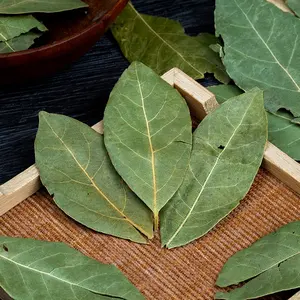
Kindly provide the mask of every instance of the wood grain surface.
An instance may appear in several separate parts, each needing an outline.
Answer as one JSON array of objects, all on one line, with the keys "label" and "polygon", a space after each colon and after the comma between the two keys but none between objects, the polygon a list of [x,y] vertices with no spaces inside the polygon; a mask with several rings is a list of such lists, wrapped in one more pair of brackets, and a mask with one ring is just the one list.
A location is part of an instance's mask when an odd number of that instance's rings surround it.
[{"label": "wood grain surface", "polygon": [[[62,113],[74,117],[91,125],[102,119],[103,110],[111,90],[117,80],[128,64],[120,52],[118,46],[108,32],[89,53],[82,58],[70,68],[50,78],[22,86],[0,87],[0,184],[5,182],[34,163],[33,143],[38,124],[37,115],[40,110],[45,110],[49,112]],[[184,1],[178,0],[150,0],[146,1],[140,0],[131,1],[141,12],[173,18],[181,22],[189,34],[195,35],[201,32],[213,32],[214,28],[213,12],[214,8],[214,0],[188,0]],[[210,77],[204,82],[209,84],[213,81]]]}]

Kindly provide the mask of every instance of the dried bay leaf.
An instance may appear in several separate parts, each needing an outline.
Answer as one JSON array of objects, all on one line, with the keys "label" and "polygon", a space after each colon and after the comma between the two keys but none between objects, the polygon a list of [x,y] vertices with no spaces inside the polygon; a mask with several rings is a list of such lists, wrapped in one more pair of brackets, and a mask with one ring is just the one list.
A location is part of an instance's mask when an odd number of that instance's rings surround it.
[{"label": "dried bay leaf", "polygon": [[41,36],[41,34],[37,33],[29,32],[24,34],[23,34],[10,40],[2,42],[0,42],[0,54],[10,53],[29,49],[34,43],[35,40]]},{"label": "dried bay leaf", "polygon": [[155,226],[158,227],[158,212],[174,194],[181,184],[189,162],[192,143],[192,128],[189,110],[185,101],[177,91],[163,80],[153,71],[141,63],[133,63],[123,74],[111,93],[104,115],[104,133],[105,144],[113,164],[118,172],[131,188],[147,205],[154,212]]},{"label": "dried bay leaf", "polygon": [[35,150],[36,164],[39,169],[42,182],[46,187],[50,194],[54,194],[54,199],[57,205],[68,215],[84,225],[97,231],[138,242],[144,243],[145,239],[142,234],[149,238],[153,237],[151,212],[126,185],[115,171],[110,161],[104,145],[103,137],[88,126],[69,117],[41,112],[39,127],[35,143]]},{"label": "dried bay leaf", "polygon": [[252,299],[275,293],[281,291],[293,289],[300,287],[300,221],[285,225],[277,231],[264,237],[248,248],[238,252],[227,261],[219,275],[216,285],[223,287],[242,282],[249,279],[254,278],[248,282],[242,287],[234,290],[228,293],[217,293],[216,299],[240,300],[247,299]]},{"label": "dried bay leaf", "polygon": [[97,261],[87,257],[75,250],[62,243],[57,243],[18,238],[4,237],[0,237],[0,285],[13,299],[32,300],[36,300],[40,299],[47,300],[71,300],[75,299],[82,300],[102,300],[117,299],[136,300],[144,298],[132,284],[128,280],[115,266],[102,264]]},{"label": "dried bay leaf", "polygon": [[210,86],[206,88],[213,93],[216,97],[217,102],[220,104],[224,103],[226,101],[231,98],[235,97],[244,93],[244,91],[243,91],[236,86],[234,85],[218,85],[214,86]]},{"label": "dried bay leaf", "polygon": [[26,33],[35,28],[39,30],[40,31],[47,31],[47,28],[41,23],[31,15],[28,15],[24,16],[0,16],[0,41],[7,41],[19,36],[22,34]]},{"label": "dried bay leaf", "polygon": [[118,18],[112,27],[112,33],[119,44],[124,55],[130,62],[137,61],[141,61],[160,75],[168,71],[172,68],[177,67],[195,79],[203,78],[205,73],[213,73],[218,80],[225,83],[229,82],[229,78],[218,54],[213,51],[207,44],[212,39],[213,35],[204,35],[200,38],[186,35],[181,25],[176,21],[165,18],[141,14],[129,3]]},{"label": "dried bay leaf", "polygon": [[299,0],[289,0],[285,3],[289,6],[289,8],[293,10],[298,17],[300,16],[300,4]]},{"label": "dried bay leaf", "polygon": [[233,210],[244,197],[250,188],[261,163],[267,138],[267,124],[266,115],[263,105],[263,93],[258,89],[254,89],[246,93],[231,99],[223,104],[219,108],[204,119],[194,133],[193,138],[193,148],[189,167],[183,183],[176,194],[167,204],[161,212],[161,230],[162,244],[170,248],[182,246],[204,235]]},{"label": "dried bay leaf", "polygon": [[[271,142],[294,159],[300,161],[300,131],[299,120],[293,118],[293,117],[289,112],[285,111],[278,111],[275,113],[271,113],[267,112],[268,120],[268,127],[269,141]],[[220,85],[216,86],[208,87],[211,92],[215,94],[217,100],[220,104],[231,98],[243,93],[244,92],[237,87],[232,85]]]},{"label": "dried bay leaf", "polygon": [[23,14],[40,12],[47,13],[59,12],[63,11],[76,9],[85,7],[89,6],[87,4],[80,0],[34,0],[35,1],[29,0],[0,0],[0,14]]},{"label": "dried bay leaf", "polygon": [[300,161],[300,126],[289,112],[280,110],[275,113],[268,113],[269,133],[269,141],[271,142],[295,160]]},{"label": "dried bay leaf", "polygon": [[271,112],[275,113],[282,108],[292,112],[295,118],[300,116],[300,63],[299,59],[300,41],[299,35],[300,31],[300,24],[299,20],[289,13],[285,13],[269,2],[261,0],[250,0],[246,1],[234,0],[216,0],[215,20],[217,33],[223,38],[225,44],[224,49],[225,55],[223,61],[230,76],[236,83],[240,87],[245,91],[257,86],[265,91],[265,104],[267,109]]}]

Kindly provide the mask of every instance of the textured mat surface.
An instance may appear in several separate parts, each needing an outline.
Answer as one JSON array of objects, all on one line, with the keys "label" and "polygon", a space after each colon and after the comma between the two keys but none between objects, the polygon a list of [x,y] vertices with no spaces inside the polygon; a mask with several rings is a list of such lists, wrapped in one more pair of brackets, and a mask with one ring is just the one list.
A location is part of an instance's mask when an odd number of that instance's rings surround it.
[{"label": "textured mat surface", "polygon": [[[141,245],[98,233],[88,229],[72,220],[56,207],[51,197],[43,190],[29,198],[25,201],[0,218],[0,235],[24,237],[53,241],[61,241],[67,243],[87,255],[105,263],[112,263],[118,266],[126,275],[148,299],[166,300],[173,299],[187,300],[202,299],[212,299],[216,290],[214,284],[218,273],[228,258],[239,250],[248,246],[261,237],[275,230],[286,223],[300,219],[300,197],[293,193],[266,171],[261,170],[256,178],[255,182],[250,191],[239,207],[206,236],[184,247],[172,250],[161,249],[158,236],[147,245]],[[264,298],[270,300],[288,299],[291,294],[283,293],[274,296]]]}]

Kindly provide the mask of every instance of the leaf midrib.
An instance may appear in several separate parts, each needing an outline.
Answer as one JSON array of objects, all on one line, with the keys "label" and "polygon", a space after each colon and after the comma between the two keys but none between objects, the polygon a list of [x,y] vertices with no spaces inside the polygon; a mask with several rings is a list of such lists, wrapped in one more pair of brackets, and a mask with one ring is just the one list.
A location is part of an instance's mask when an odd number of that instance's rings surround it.
[{"label": "leaf midrib", "polygon": [[270,53],[275,61],[282,69],[288,76],[297,89],[297,92],[300,92],[300,88],[292,76],[288,71],[280,62],[272,51],[268,45],[264,40],[257,30],[254,26],[252,22],[250,20],[248,16],[244,11],[239,5],[236,0],[234,0],[234,1],[236,5],[240,10],[242,12],[246,19],[249,23],[252,28],[262,42]]},{"label": "leaf midrib", "polygon": [[139,231],[145,235],[145,236],[150,237],[151,235],[145,231],[145,230],[135,223],[130,219],[119,209],[118,209],[104,193],[96,184],[93,179],[86,171],[81,165],[73,153],[65,143],[57,134],[54,130],[51,125],[48,121],[45,116],[43,116],[46,122],[59,141],[60,141],[70,154],[72,156],[76,163],[82,171],[85,174],[92,184],[92,185],[96,190],[111,206],[114,209],[128,222]]},{"label": "leaf midrib", "polygon": [[146,125],[148,139],[150,151],[151,153],[151,166],[152,170],[153,190],[153,208],[154,216],[158,215],[157,206],[157,187],[156,178],[155,159],[155,153],[153,147],[150,129],[149,122],[146,112],[145,108],[144,97],[140,82],[137,67],[135,70],[141,98],[142,103],[142,107]]},{"label": "leaf midrib", "polygon": [[[20,271],[20,267],[27,269],[33,272],[41,274],[41,275],[43,279],[43,275],[51,277],[56,280],[63,282],[72,286],[75,286],[88,291],[96,293],[96,294],[109,297],[109,295],[97,292],[97,291],[90,290],[78,284],[65,280],[50,273],[45,272],[37,269],[35,269],[23,264],[21,264],[11,259],[0,254],[0,258],[4,259],[16,265]],[[113,297],[120,299],[125,299],[115,296]],[[23,279],[23,277],[22,273],[19,274],[21,275]],[[74,292],[73,290],[74,295],[76,296]],[[46,287],[47,287],[46,283],[45,286]],[[46,259],[47,257],[43,258]],[[105,275],[103,274],[102,274],[100,275]]]},{"label": "leaf midrib", "polygon": [[240,122],[233,132],[224,149],[218,156],[211,170],[202,186],[202,187],[195,201],[186,217],[173,235],[166,244],[168,246],[173,240],[177,235],[183,227],[191,215],[199,200],[202,194],[205,189],[208,182],[213,173],[214,170],[223,154],[224,152],[225,154],[226,150],[238,129],[239,129],[247,113],[253,102],[253,100],[252,100],[249,105],[244,114]]},{"label": "leaf midrib", "polygon": [[14,52],[16,52],[15,49],[12,48],[8,42],[7,38],[1,33],[0,32],[0,36],[5,40],[3,41],[6,45],[6,46]]},{"label": "leaf midrib", "polygon": [[22,0],[24,1],[20,1],[13,4],[4,5],[0,5],[0,9],[10,8],[14,7],[18,7],[21,4],[34,3],[32,4],[37,3],[37,4],[42,3],[51,4],[51,2],[39,0],[40,1],[34,0]]},{"label": "leaf midrib", "polygon": [[[242,278],[244,279],[237,281],[239,282],[230,282],[229,280],[229,283],[225,285],[219,285],[221,287],[225,287],[229,285],[232,285],[237,284],[243,281],[254,278],[254,277],[262,274],[263,273],[268,271],[280,263],[282,263],[296,256],[300,255],[300,250],[298,250],[298,252],[293,254],[288,257],[287,257],[280,261],[273,264],[262,270],[260,270],[260,272],[254,275],[250,278]],[[274,243],[266,243],[269,245],[274,245],[274,247],[278,247],[278,244]],[[283,245],[282,246],[293,250],[294,248],[289,247],[283,244],[279,244],[279,245]],[[244,266],[250,266],[251,268],[251,265],[244,264]],[[215,283],[218,285],[218,281]],[[261,255],[260,253],[257,255]],[[243,264],[239,264],[237,265],[241,265]],[[286,233],[289,234],[291,233]],[[299,236],[298,234],[297,236]]]},{"label": "leaf midrib", "polygon": [[146,21],[142,16],[133,6],[130,1],[128,5],[131,7],[131,8],[141,20],[149,29],[152,33],[156,36],[165,44],[178,55],[179,55],[184,62],[192,68],[198,73],[202,75],[204,74],[199,70],[195,68],[192,64],[185,59],[183,55],[179,52],[171,45],[158,34]]}]

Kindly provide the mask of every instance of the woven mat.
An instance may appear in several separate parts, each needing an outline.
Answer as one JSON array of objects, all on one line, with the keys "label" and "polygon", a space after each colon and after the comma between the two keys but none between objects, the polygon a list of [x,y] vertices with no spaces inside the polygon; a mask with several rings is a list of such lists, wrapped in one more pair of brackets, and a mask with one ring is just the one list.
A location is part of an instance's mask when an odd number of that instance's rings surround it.
[{"label": "woven mat", "polygon": [[[73,221],[55,206],[51,197],[43,190],[32,196],[0,218],[0,235],[27,237],[44,240],[65,242],[85,254],[104,263],[112,263],[118,266],[145,296],[149,299],[167,300],[172,299],[188,300],[201,299],[213,299],[216,289],[214,285],[218,273],[228,258],[239,250],[248,246],[261,237],[275,230],[286,223],[300,219],[300,197],[291,191],[275,178],[264,170],[260,170],[255,182],[247,196],[240,206],[224,220],[212,231],[204,237],[184,247],[171,250],[161,249],[158,236],[147,245],[141,245],[92,231]],[[284,294],[263,298],[270,300],[288,299],[290,295]]]}]

